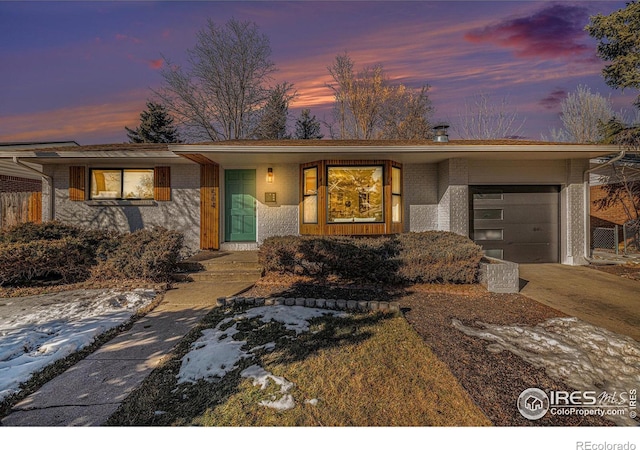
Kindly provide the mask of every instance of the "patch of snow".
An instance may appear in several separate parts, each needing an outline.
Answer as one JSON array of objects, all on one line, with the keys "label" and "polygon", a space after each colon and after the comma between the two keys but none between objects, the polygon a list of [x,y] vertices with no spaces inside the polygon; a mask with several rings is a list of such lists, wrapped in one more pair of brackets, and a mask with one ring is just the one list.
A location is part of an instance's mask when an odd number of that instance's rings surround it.
[{"label": "patch of snow", "polygon": [[276,400],[275,397],[270,401],[264,400],[258,404],[268,407],[280,410],[285,410],[295,408],[295,402],[292,396],[286,393],[295,385],[291,382],[282,377],[276,376],[257,365],[252,365],[241,372],[241,376],[245,378],[252,378],[254,387],[260,385],[260,389],[263,390],[269,385],[270,380],[280,387],[280,392],[283,396]]},{"label": "patch of snow", "polygon": [[312,399],[305,400],[305,403],[309,404],[313,406],[316,406],[318,403],[318,399],[314,399],[316,398]]},{"label": "patch of snow", "polygon": [[191,351],[184,356],[178,376],[178,383],[195,383],[201,379],[209,380],[218,377],[222,377],[237,367],[237,363],[242,359],[247,357],[251,354],[241,349],[247,342],[234,340],[232,336],[237,333],[236,324],[224,330],[218,329],[226,322],[222,321],[215,329],[204,329],[200,338],[191,344]]},{"label": "patch of snow", "polygon": [[291,409],[295,407],[295,402],[291,394],[287,394],[279,399],[270,401],[264,400],[259,402],[260,405],[279,410],[286,410]]},{"label": "patch of snow", "polygon": [[265,390],[268,385],[271,379],[275,384],[280,386],[281,393],[286,393],[295,385],[282,377],[276,376],[257,365],[252,365],[241,372],[241,376],[247,378],[252,378],[254,386],[260,385],[261,390]]},{"label": "patch of snow", "polygon": [[[252,308],[233,317],[226,318],[218,324],[215,328],[204,330],[202,336],[191,344],[191,349],[182,359],[182,363],[178,376],[178,383],[196,383],[199,379],[210,380],[223,376],[228,372],[237,368],[240,361],[253,356],[253,352],[259,349],[264,348],[270,351],[276,349],[276,343],[272,342],[253,348],[247,351],[243,349],[247,341],[235,341],[232,336],[238,332],[236,327],[238,322],[258,317],[263,323],[268,323],[273,320],[284,324],[287,329],[293,330],[298,334],[309,331],[309,320],[313,318],[328,315],[347,317],[347,313],[297,306],[276,305]],[[289,409],[295,407],[295,402],[291,394],[286,394],[293,384],[285,379],[273,375],[257,365],[252,365],[241,372],[241,376],[254,379],[254,385],[261,385],[261,389],[265,388],[270,380],[281,386],[280,392],[284,395],[279,399],[274,398],[270,401],[261,401],[262,405],[278,409]],[[221,330],[222,325],[235,322],[231,327]]]},{"label": "patch of snow", "polygon": [[[465,327],[459,320],[453,318],[453,326],[465,334],[492,342],[486,350],[498,353],[504,350],[511,352],[536,367],[545,369],[549,377],[565,383],[574,390],[618,392],[636,389],[640,384],[640,343],[633,339],[587,323],[572,316],[571,318],[553,318],[534,327],[497,325],[477,322],[482,328]],[[629,424],[638,425],[635,421],[628,418]]]},{"label": "patch of snow", "polygon": [[34,373],[63,358],[90,345],[99,335],[128,321],[139,309],[149,304],[156,296],[156,291],[145,289],[137,289],[130,292],[120,292],[112,290],[79,290],[20,298],[25,304],[24,312],[17,310],[5,317],[0,317],[0,401],[12,394],[19,392],[20,384],[29,380]]},{"label": "patch of snow", "polygon": [[249,351],[252,353],[256,352],[256,351],[264,349],[268,352],[275,350],[276,346],[276,342],[271,342],[258,346],[254,347]]}]

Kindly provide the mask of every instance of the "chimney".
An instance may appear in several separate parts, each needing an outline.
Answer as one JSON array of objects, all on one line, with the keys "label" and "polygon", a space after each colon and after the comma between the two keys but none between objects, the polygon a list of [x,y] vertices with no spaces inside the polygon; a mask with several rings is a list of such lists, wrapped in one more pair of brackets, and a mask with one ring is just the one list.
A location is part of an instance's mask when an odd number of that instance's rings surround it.
[{"label": "chimney", "polygon": [[433,141],[436,142],[449,142],[447,130],[450,126],[444,123],[440,123],[442,124],[438,124],[433,127],[434,133],[434,137]]}]

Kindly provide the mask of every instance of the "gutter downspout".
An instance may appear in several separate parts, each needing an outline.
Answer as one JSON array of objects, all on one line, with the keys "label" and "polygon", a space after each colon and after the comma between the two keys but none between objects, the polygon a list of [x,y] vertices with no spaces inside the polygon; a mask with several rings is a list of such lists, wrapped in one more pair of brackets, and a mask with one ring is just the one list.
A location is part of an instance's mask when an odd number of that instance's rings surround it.
[{"label": "gutter downspout", "polygon": [[20,161],[18,157],[14,156],[13,155],[12,159],[15,164],[36,174],[41,176],[42,178],[46,179],[49,190],[50,205],[49,206],[49,220],[53,220],[54,216],[54,207],[55,197],[53,187],[53,181],[52,177],[34,168],[27,165]]},{"label": "gutter downspout", "polygon": [[584,257],[586,261],[590,263],[594,262],[590,254],[590,243],[591,239],[590,232],[590,189],[588,177],[590,173],[612,164],[621,159],[626,155],[626,149],[623,148],[618,155],[608,161],[590,169],[585,170],[583,174],[584,196],[585,220],[585,242]]}]

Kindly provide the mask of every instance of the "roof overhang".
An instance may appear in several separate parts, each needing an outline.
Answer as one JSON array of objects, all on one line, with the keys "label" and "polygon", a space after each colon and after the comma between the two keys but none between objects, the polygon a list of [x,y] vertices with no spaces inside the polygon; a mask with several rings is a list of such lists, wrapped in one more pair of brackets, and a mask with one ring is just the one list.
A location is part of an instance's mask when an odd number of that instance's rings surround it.
[{"label": "roof overhang", "polygon": [[534,145],[478,145],[460,144],[408,145],[306,145],[302,146],[290,145],[258,145],[176,144],[169,146],[170,150],[177,155],[186,155],[199,154],[222,165],[294,163],[301,163],[325,159],[388,159],[403,163],[434,163],[453,158],[463,158],[473,160],[547,160],[590,159],[619,152],[618,146],[610,146],[546,144]]},{"label": "roof overhang", "polygon": [[17,157],[21,160],[41,165],[60,164],[112,164],[116,162],[126,164],[149,164],[150,159],[155,164],[190,164],[209,160],[224,166],[287,163],[302,163],[317,160],[392,160],[402,163],[434,163],[453,158],[462,158],[472,160],[514,160],[518,161],[539,160],[591,159],[619,153],[619,148],[614,145],[588,145],[509,141],[456,141],[445,143],[424,142],[418,143],[390,141],[302,141],[291,140],[287,141],[234,141],[198,144],[117,144],[39,148],[1,149],[0,160]]}]

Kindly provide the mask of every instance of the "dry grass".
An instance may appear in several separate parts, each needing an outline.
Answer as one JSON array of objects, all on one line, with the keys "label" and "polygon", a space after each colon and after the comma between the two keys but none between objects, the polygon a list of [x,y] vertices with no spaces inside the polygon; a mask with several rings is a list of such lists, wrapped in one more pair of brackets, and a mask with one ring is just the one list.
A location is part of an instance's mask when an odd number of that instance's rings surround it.
[{"label": "dry grass", "polygon": [[[445,365],[433,354],[414,330],[401,317],[378,314],[357,314],[346,318],[314,319],[311,331],[293,339],[279,338],[286,334],[284,328],[274,323],[267,330],[253,331],[248,327],[243,338],[248,340],[247,347],[274,340],[279,344],[275,352],[256,355],[257,361],[244,361],[240,367],[216,382],[176,385],[176,376],[182,357],[189,347],[185,341],[171,360],[151,374],[140,389],[128,398],[120,409],[109,421],[109,425],[193,425],[216,426],[478,426],[491,424],[484,414],[478,409]],[[290,392],[297,403],[293,409],[280,411],[262,406],[258,402],[270,399],[275,385],[264,391],[239,376],[240,370],[256,362],[274,374],[296,383]],[[223,317],[220,311],[214,311],[208,320],[208,326],[215,326]],[[199,337],[197,332],[190,336],[191,342]],[[318,399],[316,406],[304,401]]]}]

